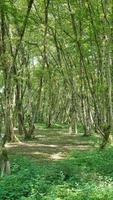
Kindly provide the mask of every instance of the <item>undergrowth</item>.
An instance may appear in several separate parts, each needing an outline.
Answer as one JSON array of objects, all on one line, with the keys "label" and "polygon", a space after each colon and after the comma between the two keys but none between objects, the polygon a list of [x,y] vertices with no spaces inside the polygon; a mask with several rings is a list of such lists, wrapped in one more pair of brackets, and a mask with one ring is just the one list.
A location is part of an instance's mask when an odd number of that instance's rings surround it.
[{"label": "undergrowth", "polygon": [[0,178],[0,200],[113,200],[113,148],[108,148],[102,151],[91,150],[93,151],[86,150],[88,151],[74,151],[70,153],[67,160],[54,162],[53,164],[47,164],[42,165],[27,158],[11,156],[10,158],[11,162],[11,175],[6,177]]}]

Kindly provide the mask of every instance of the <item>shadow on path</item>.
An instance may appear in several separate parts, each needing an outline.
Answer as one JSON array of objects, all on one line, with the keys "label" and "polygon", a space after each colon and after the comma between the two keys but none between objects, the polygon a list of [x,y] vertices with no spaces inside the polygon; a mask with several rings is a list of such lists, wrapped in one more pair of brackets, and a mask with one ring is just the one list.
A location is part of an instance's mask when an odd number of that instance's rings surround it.
[{"label": "shadow on path", "polygon": [[81,136],[77,135],[69,135],[68,133],[61,131],[56,131],[54,130],[49,132],[47,131],[40,131],[40,132],[35,138],[33,141],[24,142],[16,143],[8,143],[7,146],[8,151],[9,149],[9,154],[29,156],[30,157],[37,159],[42,162],[45,161],[51,161],[65,159],[67,155],[70,151],[74,149],[85,150],[90,149],[94,144],[95,143]]}]

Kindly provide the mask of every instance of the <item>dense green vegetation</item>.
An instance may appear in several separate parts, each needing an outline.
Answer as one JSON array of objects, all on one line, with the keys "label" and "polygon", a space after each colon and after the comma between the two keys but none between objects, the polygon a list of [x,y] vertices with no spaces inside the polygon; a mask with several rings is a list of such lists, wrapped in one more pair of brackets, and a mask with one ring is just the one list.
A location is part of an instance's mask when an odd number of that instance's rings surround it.
[{"label": "dense green vegetation", "polygon": [[[9,147],[9,158],[11,165],[11,175],[2,177],[0,179],[0,199],[15,200],[15,199],[20,200],[73,200],[112,200],[113,196],[112,194],[113,188],[113,172],[112,168],[113,164],[113,152],[112,143],[103,150],[101,151],[98,149],[102,138],[97,138],[97,136],[84,137],[81,135],[71,136],[60,128],[61,129],[48,129],[40,124],[39,134],[42,138],[35,138],[25,144],[31,144],[31,147],[29,147],[24,145],[24,149],[21,145],[20,151],[18,146],[11,150]],[[59,146],[57,150],[61,152],[61,147],[66,145],[73,146],[77,150],[72,150],[66,154],[62,160],[47,159],[47,153],[45,158],[41,153],[41,157],[35,156],[34,153],[39,152],[40,149],[37,144],[41,144],[43,146],[42,153],[45,153],[44,146],[47,145],[46,153],[49,152],[49,148],[53,145]],[[53,147],[52,153],[57,152]],[[33,145],[35,146],[33,151]],[[76,145],[80,145],[79,147]],[[23,157],[23,153],[25,153]]]},{"label": "dense green vegetation", "polygon": [[48,164],[42,165],[35,161],[31,161],[27,158],[19,157],[18,158],[14,156],[9,158],[12,160],[12,173],[11,175],[1,179],[0,184],[0,199],[15,200],[15,199],[24,200],[76,200],[74,199],[81,200],[113,200],[113,193],[112,195],[113,188],[113,149],[109,148],[101,152],[96,150],[78,151],[74,151],[69,154],[67,159],[62,161],[58,161],[52,164]]}]

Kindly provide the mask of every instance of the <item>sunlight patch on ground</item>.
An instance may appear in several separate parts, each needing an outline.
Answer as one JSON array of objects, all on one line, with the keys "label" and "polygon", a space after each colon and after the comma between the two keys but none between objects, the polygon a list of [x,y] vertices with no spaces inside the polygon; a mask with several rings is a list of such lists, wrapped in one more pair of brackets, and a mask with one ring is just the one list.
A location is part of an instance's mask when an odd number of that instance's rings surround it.
[{"label": "sunlight patch on ground", "polygon": [[53,154],[50,156],[50,159],[55,160],[60,160],[64,159],[64,154],[63,156],[62,152],[57,153]]},{"label": "sunlight patch on ground", "polygon": [[36,135],[35,138],[44,138],[48,136],[45,135]]},{"label": "sunlight patch on ground", "polygon": [[9,143],[5,144],[5,146],[6,148],[17,147],[23,143],[21,142],[17,143]]},{"label": "sunlight patch on ground", "polygon": [[64,148],[70,150],[79,149],[83,150],[87,149],[91,147],[90,145],[78,144],[80,145],[65,145]]},{"label": "sunlight patch on ground", "polygon": [[31,155],[42,155],[42,157],[48,157],[50,155],[48,153],[38,152],[39,151],[30,153],[29,152],[27,153],[26,151],[25,155],[28,155],[26,154]]},{"label": "sunlight patch on ground", "polygon": [[26,143],[21,143],[23,142],[19,143],[12,143],[6,144],[6,147],[10,148],[13,147],[23,146],[30,147],[46,147],[57,148],[58,146],[59,145],[47,144],[49,145],[45,144],[41,143],[43,144],[30,143],[32,144]]},{"label": "sunlight patch on ground", "polygon": [[48,144],[50,145],[44,144],[37,144],[38,147],[48,147],[57,148],[58,146],[59,145]]}]

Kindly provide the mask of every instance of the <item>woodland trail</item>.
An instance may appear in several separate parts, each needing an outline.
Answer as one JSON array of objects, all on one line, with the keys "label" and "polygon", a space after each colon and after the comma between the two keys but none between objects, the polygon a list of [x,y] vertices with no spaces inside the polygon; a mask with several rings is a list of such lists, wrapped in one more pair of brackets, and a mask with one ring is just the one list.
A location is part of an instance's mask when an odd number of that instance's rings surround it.
[{"label": "woodland trail", "polygon": [[69,135],[69,133],[65,130],[55,130],[49,129],[51,130],[38,130],[37,133],[32,141],[23,142],[17,143],[9,143],[8,142],[7,147],[9,154],[10,155],[18,155],[30,157],[37,159],[38,159],[38,161],[42,163],[46,161],[55,161],[65,159],[70,151],[77,149],[80,150],[84,150],[91,149],[92,146],[93,148],[94,142],[95,141],[92,142],[89,137],[89,139],[80,135]]}]

